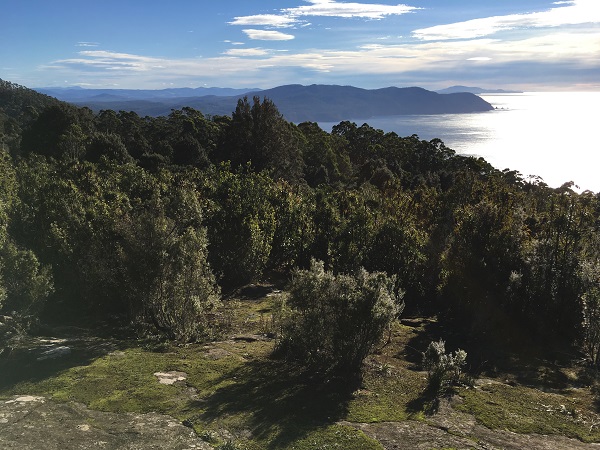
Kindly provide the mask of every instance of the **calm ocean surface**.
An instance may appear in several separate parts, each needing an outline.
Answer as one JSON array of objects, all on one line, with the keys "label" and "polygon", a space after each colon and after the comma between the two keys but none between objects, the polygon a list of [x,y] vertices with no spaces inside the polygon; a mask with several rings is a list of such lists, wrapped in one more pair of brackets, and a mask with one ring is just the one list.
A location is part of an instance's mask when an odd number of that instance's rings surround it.
[{"label": "calm ocean surface", "polygon": [[[366,120],[353,120],[359,125],[366,122],[371,126],[386,131],[393,131],[402,136],[418,135],[422,139],[432,139],[438,136],[449,147],[461,154],[481,156],[498,169],[508,168],[519,171],[523,176],[534,175],[540,176],[549,186],[557,187],[568,181],[573,181],[583,190],[600,191],[600,92],[555,92],[537,93],[480,95],[498,109],[486,113],[379,117]],[[323,129],[329,131],[335,123],[319,123]]]}]

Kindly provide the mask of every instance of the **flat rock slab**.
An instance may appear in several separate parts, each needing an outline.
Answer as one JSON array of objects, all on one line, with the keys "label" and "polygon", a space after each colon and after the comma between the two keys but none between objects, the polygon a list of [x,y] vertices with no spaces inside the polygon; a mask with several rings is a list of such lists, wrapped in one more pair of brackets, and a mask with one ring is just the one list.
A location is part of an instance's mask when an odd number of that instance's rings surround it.
[{"label": "flat rock slab", "polygon": [[211,446],[196,436],[195,432],[170,416],[153,413],[145,414],[126,413],[122,414],[94,411],[79,403],[58,403],[41,397],[25,396],[15,396],[8,399],[0,400],[0,450],[76,450],[99,449],[144,450],[212,450]]},{"label": "flat rock slab", "polygon": [[422,450],[450,448],[458,450],[576,450],[600,449],[600,444],[588,444],[559,435],[520,434],[499,430],[492,430],[477,424],[468,436],[455,435],[445,429],[436,427],[423,422],[409,421],[402,422],[389,422],[368,424],[358,423],[340,422],[341,424],[353,427],[362,431],[368,436],[380,442],[386,450]]},{"label": "flat rock slab", "polygon": [[367,424],[365,423],[358,423],[340,422],[340,424],[353,427],[362,431],[368,436],[380,442],[386,450],[423,450],[448,448],[459,449],[487,449],[487,447],[478,446],[476,442],[468,438],[453,435],[444,430],[430,426],[424,423],[413,421],[404,421],[402,422],[387,422]]},{"label": "flat rock slab", "polygon": [[172,371],[167,372],[156,372],[153,374],[158,380],[159,384],[172,385],[180,382],[184,382],[187,378],[187,374],[184,372]]},{"label": "flat rock slab", "polygon": [[473,416],[456,410],[452,406],[463,402],[459,396],[441,399],[437,413],[428,417],[426,422],[411,421],[368,424],[341,422],[345,424],[361,430],[370,437],[380,442],[386,450],[415,450],[441,448],[450,448],[464,450],[585,450],[595,449],[600,450],[600,444],[589,444],[573,439],[558,435],[520,434],[502,430],[492,430],[477,423]]}]

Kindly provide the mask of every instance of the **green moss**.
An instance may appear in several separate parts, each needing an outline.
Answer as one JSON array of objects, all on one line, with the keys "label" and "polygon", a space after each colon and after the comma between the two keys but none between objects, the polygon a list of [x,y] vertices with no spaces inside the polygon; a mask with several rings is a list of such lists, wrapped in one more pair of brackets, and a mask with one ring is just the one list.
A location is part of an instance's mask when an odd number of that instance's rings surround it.
[{"label": "green moss", "polygon": [[94,409],[116,412],[147,412],[154,411],[166,413],[176,408],[177,391],[182,388],[158,384],[153,372],[165,371],[176,365],[176,355],[152,353],[138,348],[125,351],[123,355],[117,356],[108,355],[94,360],[88,365],[69,368],[37,382],[29,381],[18,383],[11,388],[12,393],[20,393],[44,395],[59,401],[79,401]]},{"label": "green moss", "polygon": [[[44,395],[59,401],[78,401],[94,409],[115,412],[157,412],[171,415],[191,426],[213,446],[225,445],[231,437],[239,450],[312,449],[382,449],[381,445],[353,428],[339,425],[339,421],[366,423],[425,419],[423,393],[426,383],[426,374],[418,371],[419,351],[432,338],[425,329],[395,325],[391,342],[369,359],[361,387],[357,389],[332,380],[325,382],[284,361],[270,359],[274,341],[227,341],[178,347],[166,347],[164,352],[153,352],[127,341],[118,347],[124,351],[100,355],[73,352],[68,359],[42,361],[5,358],[0,361],[0,373],[7,376],[0,380],[0,398],[16,394]],[[581,389],[565,394],[548,394],[535,389],[496,383],[477,389],[460,390],[465,401],[458,408],[474,415],[479,422],[491,428],[508,430],[520,433],[560,434],[590,442],[600,440],[600,430],[592,425],[600,420],[595,412],[594,398],[589,389]],[[233,316],[236,333],[256,333],[261,325],[260,312],[267,314],[271,302],[267,300],[240,302],[238,313]],[[154,372],[179,371],[187,373],[186,384],[164,385],[158,383]]]},{"label": "green moss", "polygon": [[376,441],[368,437],[362,432],[346,426],[336,425],[332,425],[327,427],[317,429],[310,432],[304,437],[294,442],[289,443],[289,446],[283,447],[272,447],[273,449],[286,448],[292,450],[335,449],[354,450],[383,450],[382,445]]},{"label": "green moss", "polygon": [[[199,435],[214,436],[213,444],[218,445],[226,443],[220,434],[223,429],[234,436],[236,446],[242,449],[317,448],[378,449],[382,448],[362,433],[353,429],[336,425],[334,421],[344,418],[349,394],[339,386],[323,386],[281,361],[268,359],[273,346],[271,341],[240,342],[226,341],[204,346],[174,347],[160,353],[148,351],[141,348],[131,348],[117,354],[110,354],[57,371],[39,379],[24,378],[1,390],[0,395],[26,394],[43,395],[58,401],[75,401],[83,403],[94,409],[113,412],[159,412],[190,422]],[[187,373],[186,385],[161,385],[153,374],[173,370]],[[194,387],[196,395],[192,396],[186,391]],[[344,442],[344,447],[336,446],[336,442]],[[56,364],[48,360],[39,364]]]},{"label": "green moss", "polygon": [[600,442],[600,430],[593,426],[595,414],[583,411],[575,398],[559,394],[545,393],[539,390],[521,386],[513,386],[496,383],[487,385],[480,389],[471,389],[460,392],[465,401],[458,408],[463,411],[473,414],[480,423],[492,429],[502,429],[517,433],[558,434],[579,439],[586,442]]},{"label": "green moss", "polygon": [[423,418],[423,409],[419,399],[425,386],[425,381],[421,373],[405,369],[399,369],[390,376],[385,376],[375,373],[368,373],[364,380],[364,389],[357,390],[354,394],[354,399],[350,402],[347,421],[371,423],[377,422],[400,421],[410,419],[419,420]]}]

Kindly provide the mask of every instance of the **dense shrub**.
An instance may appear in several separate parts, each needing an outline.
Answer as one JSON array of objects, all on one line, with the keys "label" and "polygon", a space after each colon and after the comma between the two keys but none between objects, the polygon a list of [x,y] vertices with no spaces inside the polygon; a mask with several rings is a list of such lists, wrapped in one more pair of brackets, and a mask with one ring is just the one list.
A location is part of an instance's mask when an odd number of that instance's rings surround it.
[{"label": "dense shrub", "polygon": [[288,302],[291,312],[283,322],[277,348],[285,357],[299,361],[307,367],[324,375],[335,374],[343,374],[349,376],[359,375],[363,360],[380,340],[384,332],[403,309],[402,292],[396,287],[396,279],[381,272],[369,273],[362,268],[352,275],[337,275],[324,270],[324,263],[312,260],[309,270],[297,270],[291,283]]},{"label": "dense shrub", "polygon": [[583,349],[591,364],[597,367],[600,365],[600,262],[587,261],[581,264],[580,272],[584,288],[584,292],[581,299],[582,303],[583,319]]},{"label": "dense shrub", "polygon": [[0,310],[26,320],[26,322],[35,321],[42,309],[46,299],[53,290],[52,278],[49,267],[40,265],[37,256],[30,250],[19,249],[13,242],[9,241],[0,250],[0,273],[2,277],[4,296],[0,291]]},{"label": "dense shrub", "polygon": [[225,165],[221,165],[219,169],[208,174],[206,182],[207,197],[212,200],[212,207],[206,221],[210,246],[209,258],[211,266],[220,279],[221,285],[227,287],[238,286],[260,279],[266,267],[271,253],[276,224],[275,210],[270,202],[273,180],[265,173],[242,172],[234,173]]}]

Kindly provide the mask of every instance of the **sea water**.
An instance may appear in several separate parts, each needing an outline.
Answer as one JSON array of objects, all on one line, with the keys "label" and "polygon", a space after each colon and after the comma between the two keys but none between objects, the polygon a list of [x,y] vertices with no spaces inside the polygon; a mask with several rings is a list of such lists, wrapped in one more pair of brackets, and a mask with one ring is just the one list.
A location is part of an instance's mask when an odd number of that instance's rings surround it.
[{"label": "sea water", "polygon": [[[365,122],[375,128],[405,136],[416,134],[422,139],[441,138],[446,145],[460,154],[481,156],[496,168],[515,170],[521,173],[523,177],[538,176],[551,187],[558,187],[566,182],[573,181],[582,190],[600,191],[600,92],[530,92],[519,94],[480,95],[495,107],[493,111],[469,114],[420,115],[406,116],[388,116],[353,121],[360,125]],[[319,123],[324,130],[330,131],[334,123]]]}]

